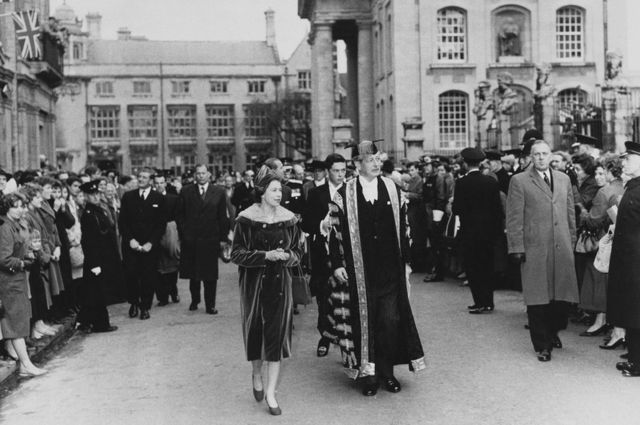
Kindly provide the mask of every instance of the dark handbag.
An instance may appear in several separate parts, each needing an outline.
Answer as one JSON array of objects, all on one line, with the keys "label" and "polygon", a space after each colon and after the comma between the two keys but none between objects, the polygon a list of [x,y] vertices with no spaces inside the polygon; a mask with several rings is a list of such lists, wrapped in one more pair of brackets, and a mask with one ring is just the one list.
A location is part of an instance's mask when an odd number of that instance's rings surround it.
[{"label": "dark handbag", "polygon": [[305,274],[300,266],[299,266],[292,269],[292,296],[294,305],[307,305],[311,303],[311,294],[309,284],[309,276]]},{"label": "dark handbag", "polygon": [[577,240],[575,250],[576,253],[591,253],[597,251],[598,249],[599,238],[597,237],[596,233],[586,229],[582,229],[579,234]]}]

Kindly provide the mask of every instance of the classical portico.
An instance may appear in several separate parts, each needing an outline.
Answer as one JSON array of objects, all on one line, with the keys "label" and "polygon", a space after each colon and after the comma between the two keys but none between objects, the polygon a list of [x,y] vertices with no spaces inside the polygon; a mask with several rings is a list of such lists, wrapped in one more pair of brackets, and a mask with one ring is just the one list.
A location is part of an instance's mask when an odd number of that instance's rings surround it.
[{"label": "classical portico", "polygon": [[[322,158],[333,152],[348,153],[343,147],[351,140],[373,139],[374,135],[374,114],[373,47],[371,5],[368,0],[349,1],[349,9],[345,11],[345,3],[341,0],[318,1],[314,0],[298,0],[298,16],[309,20],[311,24],[310,41],[312,48],[312,150],[314,157]],[[335,98],[337,74],[334,41],[343,40],[346,46],[347,62],[347,111],[337,112]]]}]

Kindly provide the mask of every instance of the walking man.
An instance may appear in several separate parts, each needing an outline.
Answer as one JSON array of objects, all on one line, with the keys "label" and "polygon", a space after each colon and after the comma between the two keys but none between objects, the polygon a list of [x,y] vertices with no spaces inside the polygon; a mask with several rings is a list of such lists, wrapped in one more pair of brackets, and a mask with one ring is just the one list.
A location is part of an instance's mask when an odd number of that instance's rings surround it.
[{"label": "walking man", "polygon": [[122,246],[127,287],[128,300],[130,304],[129,315],[132,319],[137,316],[139,311],[141,320],[148,319],[158,276],[157,267],[159,244],[165,230],[165,198],[151,188],[151,180],[153,173],[151,169],[143,168],[138,174],[138,189],[127,192],[122,196],[119,224],[122,237]]},{"label": "walking man", "polygon": [[333,319],[337,336],[335,340],[340,346],[347,371],[352,377],[361,379],[363,396],[376,395],[380,379],[388,392],[398,392],[402,389],[394,374],[394,364],[409,364],[409,369],[415,372],[425,368],[424,354],[408,298],[406,276],[406,266],[408,259],[405,222],[406,216],[400,201],[400,193],[393,181],[380,175],[382,162],[376,146],[372,141],[364,141],[355,147],[353,156],[359,176],[345,183],[332,199],[335,216],[323,221],[323,232],[337,219],[339,223],[331,232],[330,255],[335,283],[331,296]]},{"label": "walking man", "polygon": [[573,249],[576,241],[576,228],[573,196],[569,177],[562,173],[549,169],[551,153],[548,143],[543,140],[535,140],[531,147],[532,166],[527,170],[512,177],[507,198],[507,226],[508,250],[511,260],[520,264],[524,299],[527,309],[531,339],[539,361],[550,361],[552,349],[563,347],[557,332],[566,328],[568,303],[577,303],[579,299],[574,263]]},{"label": "walking man", "polygon": [[229,218],[227,214],[227,203],[225,189],[210,183],[211,174],[205,165],[200,164],[196,167],[195,176],[196,183],[185,187],[181,190],[178,211],[178,227],[181,244],[180,259],[180,277],[190,280],[191,303],[189,307],[190,312],[196,310],[201,301],[200,282],[203,282],[206,313],[214,315],[218,313],[216,306],[216,297],[218,274],[218,259],[221,243],[227,243],[229,228]]},{"label": "walking man", "polygon": [[461,155],[468,168],[468,173],[456,181],[452,210],[454,214],[460,216],[461,228],[461,246],[467,275],[473,299],[473,305],[468,307],[471,314],[480,314],[493,311],[494,307],[493,293],[494,287],[493,276],[493,252],[495,244],[502,232],[503,211],[500,196],[499,184],[495,179],[480,172],[479,165],[485,158],[485,154],[478,148],[467,148],[461,151]]},{"label": "walking man", "polygon": [[328,181],[323,185],[310,189],[302,218],[302,230],[309,234],[310,246],[311,274],[310,285],[312,293],[315,297],[318,307],[318,315],[317,328],[320,334],[320,338],[317,348],[317,357],[323,357],[327,355],[333,331],[329,318],[330,308],[329,299],[330,293],[329,280],[331,273],[326,234],[321,233],[320,224],[329,211],[329,204],[333,197],[342,186],[346,175],[346,161],[344,157],[338,154],[330,154],[325,161],[328,172]]}]

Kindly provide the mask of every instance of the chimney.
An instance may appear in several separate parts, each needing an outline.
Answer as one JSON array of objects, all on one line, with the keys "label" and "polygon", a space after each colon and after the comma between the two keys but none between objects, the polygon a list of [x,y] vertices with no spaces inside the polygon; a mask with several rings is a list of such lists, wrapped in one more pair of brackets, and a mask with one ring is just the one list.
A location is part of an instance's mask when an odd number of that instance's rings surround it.
[{"label": "chimney", "polygon": [[95,40],[101,40],[101,24],[102,16],[98,13],[89,13],[86,15],[87,29],[89,33],[89,38]]},{"label": "chimney", "polygon": [[265,16],[266,24],[266,42],[267,46],[272,47],[276,47],[275,30],[275,11],[270,8],[264,12]]},{"label": "chimney", "polygon": [[132,32],[126,27],[120,27],[117,32],[117,39],[120,40],[130,40],[131,38]]}]

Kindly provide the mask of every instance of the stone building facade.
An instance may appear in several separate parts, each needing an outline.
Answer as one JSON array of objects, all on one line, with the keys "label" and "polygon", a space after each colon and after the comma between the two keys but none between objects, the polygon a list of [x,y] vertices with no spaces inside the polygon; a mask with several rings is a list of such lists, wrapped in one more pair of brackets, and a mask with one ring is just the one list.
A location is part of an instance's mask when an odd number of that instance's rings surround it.
[{"label": "stone building facade", "polygon": [[[383,139],[384,148],[395,157],[414,159],[423,152],[449,154],[471,145],[506,147],[517,145],[524,131],[535,125],[534,104],[544,113],[543,127],[546,138],[560,144],[564,112],[580,105],[598,102],[599,87],[605,82],[605,50],[626,50],[625,0],[609,1],[606,15],[602,0],[440,0],[418,1],[384,0],[298,0],[298,14],[311,22],[313,94],[314,154],[321,156],[344,147],[344,135],[336,136],[333,113],[329,97],[333,82],[327,75],[332,47],[336,40],[344,40],[347,48],[347,95],[352,139]],[[605,46],[605,21],[609,43]]]},{"label": "stone building facade", "polygon": [[37,168],[44,162],[55,164],[56,128],[56,105],[57,95],[53,90],[63,82],[63,62],[64,46],[57,37],[43,33],[40,38],[42,50],[42,54],[37,60],[26,60],[21,57],[16,39],[15,24],[10,13],[31,10],[38,12],[40,22],[46,21],[49,15],[49,0],[16,0],[12,2],[0,2],[0,167],[9,170]]},{"label": "stone building facade", "polygon": [[282,67],[275,40],[274,11],[266,10],[266,40],[229,42],[215,41],[151,41],[133,35],[125,27],[118,30],[118,40],[104,40],[101,36],[101,18],[99,14],[88,14],[85,30],[82,22],[68,6],[63,6],[55,12],[60,21],[72,29],[69,44],[65,84],[60,90],[59,103],[58,160],[64,168],[78,170],[88,164],[129,173],[145,165],[181,173],[199,163],[207,164],[215,172],[244,169],[277,149],[264,112],[256,103],[274,103],[282,91]]}]

